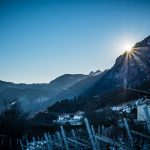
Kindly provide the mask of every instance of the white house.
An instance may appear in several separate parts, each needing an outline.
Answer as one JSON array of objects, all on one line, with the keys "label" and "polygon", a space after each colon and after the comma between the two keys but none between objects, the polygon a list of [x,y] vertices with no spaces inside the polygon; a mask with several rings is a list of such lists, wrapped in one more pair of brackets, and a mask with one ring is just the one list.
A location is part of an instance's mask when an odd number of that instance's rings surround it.
[{"label": "white house", "polygon": [[58,116],[58,120],[60,121],[68,119],[70,119],[70,114],[62,114]]},{"label": "white house", "polygon": [[146,106],[148,110],[148,111],[150,115],[150,105],[140,105],[142,106],[137,106],[137,121],[145,121],[146,120],[144,110],[143,108]]},{"label": "white house", "polygon": [[55,122],[59,124],[63,124],[70,123],[72,125],[81,125],[82,124],[82,120],[84,116],[83,117],[84,113],[85,112],[79,111],[73,114],[61,114],[59,115],[57,120],[53,122]]},{"label": "white house", "polygon": [[79,120],[83,118],[84,113],[85,112],[79,111],[75,113],[73,119]]}]

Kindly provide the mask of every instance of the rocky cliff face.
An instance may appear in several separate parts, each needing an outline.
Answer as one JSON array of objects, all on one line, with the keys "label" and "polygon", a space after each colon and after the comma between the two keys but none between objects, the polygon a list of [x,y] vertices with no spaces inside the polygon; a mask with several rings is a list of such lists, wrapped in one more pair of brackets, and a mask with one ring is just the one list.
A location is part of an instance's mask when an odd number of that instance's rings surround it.
[{"label": "rocky cliff face", "polygon": [[150,82],[150,36],[149,36],[142,41],[136,44],[135,45],[130,52],[125,52],[120,56],[117,58],[115,63],[113,67],[96,83],[91,89],[86,92],[89,93],[94,92],[97,94],[107,93],[107,92],[112,90],[119,86],[123,87],[126,86],[134,88],[136,88],[140,87],[143,83],[148,82]]}]

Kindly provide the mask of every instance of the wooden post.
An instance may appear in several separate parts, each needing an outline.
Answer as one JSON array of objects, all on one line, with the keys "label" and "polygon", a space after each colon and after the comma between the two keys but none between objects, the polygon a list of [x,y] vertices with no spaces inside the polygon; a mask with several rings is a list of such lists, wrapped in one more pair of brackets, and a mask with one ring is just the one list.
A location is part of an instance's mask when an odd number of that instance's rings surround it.
[{"label": "wooden post", "polygon": [[98,134],[100,134],[100,125],[98,125]]},{"label": "wooden post", "polygon": [[126,118],[123,118],[124,122],[127,132],[130,142],[132,150],[134,150],[134,145],[133,141],[129,127],[127,122]]},{"label": "wooden post", "polygon": [[147,106],[146,105],[143,109],[145,114],[147,125],[149,133],[150,131],[150,114],[149,114]]},{"label": "wooden post", "polygon": [[33,142],[36,142],[35,138],[33,136],[32,138]]},{"label": "wooden post", "polygon": [[142,137],[146,138],[150,140],[150,136],[140,132],[133,130],[131,130],[132,133],[140,136],[141,137]]},{"label": "wooden post", "polygon": [[102,135],[105,135],[105,128],[103,124],[102,127]]},{"label": "wooden post", "polygon": [[51,150],[50,143],[50,142],[46,133],[44,133],[44,137],[46,141],[48,150]]},{"label": "wooden post", "polygon": [[[101,130],[101,134],[105,136],[105,129],[104,125],[102,125]],[[104,145],[101,141],[100,147],[101,145],[101,149],[103,149]]]},{"label": "wooden post", "polygon": [[92,134],[88,121],[87,117],[86,119],[85,117],[84,119],[86,126],[89,136],[91,142],[92,148],[94,150],[96,150],[96,145],[94,140]]},{"label": "wooden post", "polygon": [[18,150],[18,145],[19,141],[18,143],[18,137],[17,140],[17,150]]},{"label": "wooden post", "polygon": [[76,137],[78,141],[79,141],[88,145],[89,145],[91,144],[87,141],[78,137]]},{"label": "wooden post", "polygon": [[82,143],[78,141],[73,140],[75,139],[70,138],[66,139],[70,142],[70,144],[74,145],[75,142],[75,144],[78,143],[76,144],[80,146],[80,150],[82,147],[86,148],[90,148],[90,146],[86,144]]},{"label": "wooden post", "polygon": [[71,130],[74,140],[75,140],[76,148],[78,150],[77,140],[76,135],[74,129]]},{"label": "wooden post", "polygon": [[63,139],[66,149],[67,150],[69,150],[69,148],[66,138],[65,133],[63,127],[64,126],[60,126],[61,130],[61,132]]},{"label": "wooden post", "polygon": [[22,150],[24,150],[23,145],[21,139],[18,141],[20,141],[20,145]]},{"label": "wooden post", "polygon": [[[100,149],[102,149],[102,144],[100,140],[98,143],[99,150]],[[98,134],[101,134],[101,127],[102,126],[98,125]]]},{"label": "wooden post", "polygon": [[34,143],[34,147],[37,148],[36,141],[34,137],[32,137],[33,143]]},{"label": "wooden post", "polygon": [[48,132],[49,144],[50,142],[51,149],[53,149],[52,137],[51,136],[49,132]]},{"label": "wooden post", "polygon": [[11,137],[10,139],[10,150],[11,150]]},{"label": "wooden post", "polygon": [[123,149],[128,150],[132,150],[127,146],[125,145],[115,141],[110,138],[107,137],[103,135],[96,134],[96,139],[97,139],[104,142],[108,143],[112,145],[114,145]]},{"label": "wooden post", "polygon": [[1,143],[3,149],[3,142],[4,144],[3,137]]},{"label": "wooden post", "polygon": [[62,149],[63,150],[63,145],[61,137],[59,132],[57,130],[56,134],[60,144]]},{"label": "wooden post", "polygon": [[26,140],[27,150],[29,147],[29,143],[27,138]]},{"label": "wooden post", "polygon": [[100,148],[97,141],[95,132],[94,127],[95,126],[91,125],[91,129],[93,136],[94,139],[97,147],[97,149],[101,150],[100,149]]},{"label": "wooden post", "polygon": [[96,143],[95,132],[94,127],[95,126],[91,125],[91,129],[93,137]]}]

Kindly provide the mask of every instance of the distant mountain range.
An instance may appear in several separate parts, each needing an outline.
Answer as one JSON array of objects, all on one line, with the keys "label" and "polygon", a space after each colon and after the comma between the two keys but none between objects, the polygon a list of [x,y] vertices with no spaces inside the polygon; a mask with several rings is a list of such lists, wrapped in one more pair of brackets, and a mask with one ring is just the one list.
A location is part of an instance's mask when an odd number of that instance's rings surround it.
[{"label": "distant mountain range", "polygon": [[21,103],[24,110],[29,112],[34,113],[46,108],[51,105],[55,103],[58,99],[58,97],[61,98],[62,93],[64,93],[70,89],[72,87],[83,80],[90,78],[95,77],[98,72],[98,70],[94,76],[94,72],[92,75],[74,74],[66,74],[59,77],[47,84],[17,84],[9,82],[0,81],[0,98],[1,108],[3,105],[4,101],[6,101],[8,100],[10,104],[17,100]]},{"label": "distant mountain range", "polygon": [[[11,104],[15,99],[18,99],[22,105],[25,111],[29,111],[33,113],[37,112],[55,103],[56,102],[66,98],[71,99],[75,96],[82,95],[86,96],[93,95],[101,97],[108,94],[115,92],[121,87],[126,87],[139,88],[145,84],[150,84],[150,36],[138,43],[136,43],[131,52],[125,52],[120,56],[116,60],[114,66],[110,69],[102,72],[98,70],[95,72],[91,71],[89,75],[77,74],[66,74],[59,77],[47,84],[16,84],[9,82],[0,81],[0,101],[2,106],[4,100],[9,99]],[[150,86],[147,86],[147,91],[150,87]],[[117,94],[121,93],[117,93],[115,98],[117,98]],[[110,99],[113,100],[113,98]]]}]

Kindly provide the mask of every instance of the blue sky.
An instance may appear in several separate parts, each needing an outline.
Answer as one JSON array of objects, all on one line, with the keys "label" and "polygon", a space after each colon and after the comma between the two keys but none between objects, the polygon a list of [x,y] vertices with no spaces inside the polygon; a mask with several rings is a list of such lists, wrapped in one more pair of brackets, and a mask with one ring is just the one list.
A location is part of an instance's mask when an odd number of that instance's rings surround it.
[{"label": "blue sky", "polygon": [[10,81],[18,83],[22,82],[31,83],[36,83],[47,82],[65,73],[82,73],[86,74],[93,70],[96,71],[97,69],[102,70],[112,67],[115,62],[116,57],[123,53],[124,49],[125,43],[129,42],[133,44],[150,35],[150,1],[142,0],[103,0],[95,1],[81,0],[83,1],[75,0],[66,1],[60,0],[51,1],[41,0],[42,1],[36,0],[25,1],[0,1],[0,80]]}]

